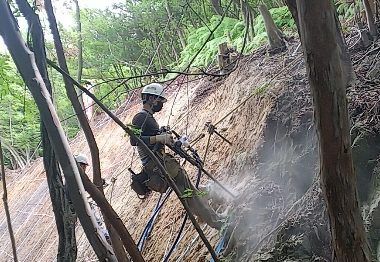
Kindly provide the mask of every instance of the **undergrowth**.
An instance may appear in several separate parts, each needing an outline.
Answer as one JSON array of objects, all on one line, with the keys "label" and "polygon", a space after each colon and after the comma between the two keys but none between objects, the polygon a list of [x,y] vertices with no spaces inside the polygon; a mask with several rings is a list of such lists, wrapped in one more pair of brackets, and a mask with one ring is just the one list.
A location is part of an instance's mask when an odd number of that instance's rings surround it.
[{"label": "undergrowth", "polygon": [[[243,45],[246,28],[243,22],[233,18],[225,17],[222,22],[213,34],[210,41],[205,46],[192,64],[192,67],[204,67],[214,62],[218,49],[218,45],[223,42],[227,42],[229,46],[240,52]],[[221,17],[219,16],[213,16],[208,25],[198,28],[192,28],[188,35],[186,48],[181,53],[180,63],[179,68],[183,68],[188,65],[193,57],[203,45],[210,33],[209,28],[211,29],[215,28],[220,21]],[[248,40],[243,53],[248,53],[262,45],[266,41],[267,37],[262,16],[260,15],[254,19],[254,29],[255,35],[252,40]],[[295,29],[295,23],[287,7],[283,5],[283,7],[274,8],[269,10],[276,25],[283,30],[291,30]]]}]

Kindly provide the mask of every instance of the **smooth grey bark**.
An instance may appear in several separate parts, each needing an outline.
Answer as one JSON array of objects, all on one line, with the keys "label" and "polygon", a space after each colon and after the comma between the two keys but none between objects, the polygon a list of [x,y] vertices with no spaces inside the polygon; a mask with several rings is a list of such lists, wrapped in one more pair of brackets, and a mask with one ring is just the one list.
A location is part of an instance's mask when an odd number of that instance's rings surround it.
[{"label": "smooth grey bark", "polygon": [[102,235],[98,230],[96,221],[85,198],[85,192],[75,160],[70,150],[69,145],[53,105],[48,91],[36,64],[34,55],[27,47],[20,34],[14,17],[6,0],[0,0],[0,33],[25,83],[31,92],[35,100],[40,113],[41,118],[46,128],[48,135],[61,166],[69,189],[69,193],[74,205],[75,209],[85,233],[97,256],[100,261],[117,261],[111,249]]},{"label": "smooth grey bark", "polygon": [[299,25],[298,12],[296,0],[284,0],[285,3],[288,7],[289,11],[290,11],[293,18],[297,27],[298,33],[300,36],[301,34],[299,30],[300,26]]},{"label": "smooth grey bark", "polygon": [[215,13],[218,15],[222,16],[223,12],[221,6],[220,0],[210,0],[210,2]]}]

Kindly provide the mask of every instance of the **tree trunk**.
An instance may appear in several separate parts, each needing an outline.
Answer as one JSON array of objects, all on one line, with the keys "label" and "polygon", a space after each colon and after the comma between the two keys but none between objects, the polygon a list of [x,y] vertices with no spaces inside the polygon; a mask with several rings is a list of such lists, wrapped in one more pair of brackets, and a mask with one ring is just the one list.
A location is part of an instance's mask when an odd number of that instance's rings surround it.
[{"label": "tree trunk", "polygon": [[[82,79],[83,63],[83,43],[81,26],[80,9],[79,5],[78,0],[74,0],[75,8],[75,17],[77,28],[78,39],[77,40],[78,53],[77,72],[77,81],[80,83]],[[83,110],[84,108],[85,110],[83,103],[82,92],[81,94],[80,89],[77,93],[77,96]]]},{"label": "tree trunk", "polygon": [[78,169],[61,125],[43,80],[36,64],[33,53],[27,48],[25,42],[23,41],[14,17],[6,0],[0,0],[0,33],[25,83],[31,92],[35,100],[40,113],[41,118],[46,128],[49,137],[64,173],[66,181],[68,185],[70,196],[85,233],[97,256],[100,261],[117,261],[112,253],[110,248],[105,239],[100,237],[95,219],[86,200],[85,193]]},{"label": "tree trunk", "polygon": [[0,155],[1,175],[1,179],[3,186],[3,195],[2,199],[3,199],[4,208],[6,215],[8,231],[9,233],[12,247],[13,257],[13,261],[18,262],[17,253],[12,225],[9,209],[7,195],[6,179],[5,174],[4,160],[2,148],[1,143],[1,139],[0,141]]},{"label": "tree trunk", "polygon": [[267,34],[270,47],[270,48],[269,52],[273,54],[282,51],[286,48],[285,44],[283,40],[284,37],[282,32],[278,29],[273,20],[265,4],[260,4],[259,6],[259,10],[263,18],[265,27]]},{"label": "tree trunk", "polygon": [[222,16],[223,12],[221,6],[220,0],[210,0],[210,2],[215,13],[218,15]]},{"label": "tree trunk", "polygon": [[299,30],[300,27],[299,24],[298,12],[296,0],[284,0],[285,3],[288,7],[289,11],[290,11],[293,18],[297,27],[298,33],[300,37],[301,34]]},{"label": "tree trunk", "polygon": [[[50,196],[53,208],[58,234],[58,248],[57,261],[75,261],[77,256],[77,249],[75,235],[75,231],[76,215],[72,213],[68,200],[64,191],[63,183],[59,166],[45,127],[41,120],[41,130],[43,150],[43,160],[46,173]],[[17,3],[21,12],[22,12],[28,23],[33,45],[33,50],[35,54],[36,63],[39,71],[43,79],[51,98],[51,84],[48,75],[46,63],[46,55],[44,41],[44,37],[39,19],[32,8],[26,0],[16,0]]]},{"label": "tree trunk", "polygon": [[248,35],[249,40],[252,41],[255,35],[253,24],[253,19],[254,15],[252,9],[249,4],[249,3],[246,2],[246,0],[240,0],[240,7],[244,24],[246,28],[250,28],[248,32],[249,32]]},{"label": "tree trunk", "polygon": [[370,250],[366,237],[357,198],[356,181],[353,165],[349,128],[349,122],[346,98],[346,91],[352,67],[340,30],[335,10],[331,0],[297,0],[301,37],[313,99],[315,119],[319,143],[321,185],[327,205],[335,254],[334,261],[370,261]]},{"label": "tree trunk", "polygon": [[[182,47],[184,49],[186,46],[186,42],[183,31],[182,30],[179,26],[175,24],[174,26],[176,27],[175,30],[176,31]],[[172,14],[168,1],[165,2],[165,7],[168,17],[171,23],[173,15]]]},{"label": "tree trunk", "polygon": [[377,31],[377,27],[375,24],[374,13],[373,11],[370,3],[369,0],[363,0],[364,10],[365,8],[367,22],[370,34],[376,41],[378,33]]},{"label": "tree trunk", "polygon": [[[81,125],[90,149],[92,161],[93,169],[93,180],[96,186],[103,192],[102,181],[100,167],[99,150],[94,136],[86,116],[82,109],[82,107],[78,101],[76,92],[73,85],[70,80],[65,77],[64,76],[64,80],[67,94],[74,108],[76,114]],[[47,14],[50,26],[54,40],[54,43],[60,67],[66,72],[69,73],[58,29],[52,5],[51,0],[45,0],[45,7]],[[107,221],[105,221],[106,226],[109,232],[113,248],[117,257],[119,261],[124,261],[123,259],[126,255],[120,239],[116,232],[112,229]]]}]

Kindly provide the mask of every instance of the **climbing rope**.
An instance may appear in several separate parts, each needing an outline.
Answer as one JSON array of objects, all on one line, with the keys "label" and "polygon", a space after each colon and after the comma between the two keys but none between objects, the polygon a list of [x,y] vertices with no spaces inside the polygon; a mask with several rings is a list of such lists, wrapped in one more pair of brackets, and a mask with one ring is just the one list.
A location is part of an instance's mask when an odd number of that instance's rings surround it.
[{"label": "climbing rope", "polygon": [[149,236],[151,231],[152,231],[154,223],[157,217],[163,206],[169,197],[172,192],[172,190],[173,189],[169,188],[164,198],[161,203],[162,195],[161,193],[160,197],[157,202],[152,214],[145,227],[140,237],[137,245],[140,251],[143,249],[145,242],[145,241]]},{"label": "climbing rope", "polygon": [[[167,262],[170,257],[177,246],[178,243],[180,239],[186,223],[187,221],[188,216],[186,214],[177,235],[177,236],[172,244],[171,248],[167,254],[165,256],[163,260],[163,262]],[[197,180],[196,181],[195,187],[198,189],[202,173],[200,166],[198,168]]]}]

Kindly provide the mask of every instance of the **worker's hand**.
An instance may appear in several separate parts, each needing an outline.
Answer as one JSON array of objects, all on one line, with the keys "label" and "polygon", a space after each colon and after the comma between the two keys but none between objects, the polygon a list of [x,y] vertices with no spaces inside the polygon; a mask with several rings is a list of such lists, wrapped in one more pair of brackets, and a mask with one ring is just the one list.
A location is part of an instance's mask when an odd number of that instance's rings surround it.
[{"label": "worker's hand", "polygon": [[170,131],[170,126],[161,126],[160,129],[160,133],[164,133]]},{"label": "worker's hand", "polygon": [[155,143],[159,143],[168,145],[172,145],[174,141],[172,135],[167,133],[162,133],[164,134],[156,135],[154,141],[155,139]]}]

